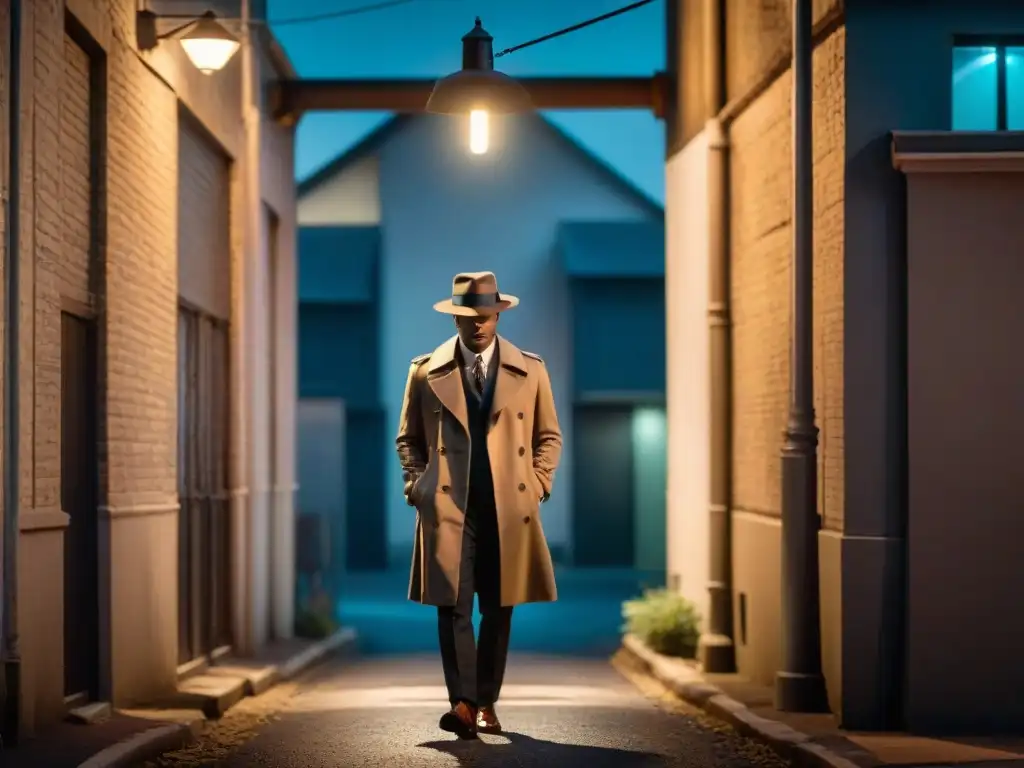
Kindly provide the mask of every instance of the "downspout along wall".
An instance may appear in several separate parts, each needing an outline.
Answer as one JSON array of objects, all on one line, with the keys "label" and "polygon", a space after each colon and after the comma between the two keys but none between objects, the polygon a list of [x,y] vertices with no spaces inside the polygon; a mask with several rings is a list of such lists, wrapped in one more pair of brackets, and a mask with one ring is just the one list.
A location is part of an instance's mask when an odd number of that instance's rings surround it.
[{"label": "downspout along wall", "polygon": [[0,723],[4,747],[16,745],[20,731],[21,664],[17,616],[19,517],[19,331],[19,271],[21,116],[21,64],[22,2],[11,0],[9,20],[8,67],[8,174],[4,198],[6,231],[4,274],[5,281],[3,394],[4,404],[3,429],[3,457],[2,644],[3,663],[2,719]]},{"label": "downspout along wall", "polygon": [[707,314],[709,341],[710,389],[710,453],[709,542],[710,548],[709,607],[706,631],[701,640],[701,657],[705,670],[716,674],[735,671],[735,655],[731,574],[731,416],[732,410],[729,287],[729,228],[728,143],[726,124],[718,116],[725,104],[725,73],[724,0],[706,0],[704,19],[704,66],[706,114],[711,115],[705,127],[707,146],[708,243],[709,280]]}]

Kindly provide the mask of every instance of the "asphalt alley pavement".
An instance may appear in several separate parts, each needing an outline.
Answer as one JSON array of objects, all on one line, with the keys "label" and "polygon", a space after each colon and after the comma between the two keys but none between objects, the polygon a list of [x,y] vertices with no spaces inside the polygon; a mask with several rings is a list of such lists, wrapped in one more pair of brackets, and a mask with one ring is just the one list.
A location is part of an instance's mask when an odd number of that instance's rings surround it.
[{"label": "asphalt alley pavement", "polygon": [[773,753],[684,705],[660,703],[650,681],[640,680],[643,693],[605,659],[518,655],[511,658],[498,712],[507,733],[474,741],[460,741],[438,729],[437,722],[447,703],[437,654],[333,659],[304,677],[300,683],[252,700],[248,708],[230,713],[192,748],[163,758],[158,766],[221,766],[225,768],[395,768],[538,766],[549,768],[745,768],[749,766],[780,768],[784,765]]}]

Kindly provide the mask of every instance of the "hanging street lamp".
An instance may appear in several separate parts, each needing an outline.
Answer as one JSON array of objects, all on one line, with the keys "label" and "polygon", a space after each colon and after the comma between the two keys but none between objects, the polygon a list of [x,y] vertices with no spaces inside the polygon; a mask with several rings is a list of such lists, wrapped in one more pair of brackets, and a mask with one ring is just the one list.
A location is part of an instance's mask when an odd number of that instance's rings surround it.
[{"label": "hanging street lamp", "polygon": [[462,38],[463,52],[462,69],[437,81],[424,109],[430,113],[469,117],[469,148],[471,153],[479,155],[486,153],[489,147],[490,114],[502,115],[530,112],[535,109],[529,93],[519,81],[494,69],[494,59],[597,23],[649,4],[655,0],[640,0],[629,5],[533,40],[493,53],[493,37],[484,29],[480,17],[476,18],[474,28]]},{"label": "hanging street lamp", "polygon": [[494,69],[493,38],[482,26],[481,18],[477,17],[474,28],[462,38],[463,50],[463,62],[461,70],[438,80],[427,102],[426,111],[437,114],[469,115],[469,148],[474,155],[487,153],[489,142],[489,114],[511,114],[533,111],[533,105],[528,92],[517,80]]}]

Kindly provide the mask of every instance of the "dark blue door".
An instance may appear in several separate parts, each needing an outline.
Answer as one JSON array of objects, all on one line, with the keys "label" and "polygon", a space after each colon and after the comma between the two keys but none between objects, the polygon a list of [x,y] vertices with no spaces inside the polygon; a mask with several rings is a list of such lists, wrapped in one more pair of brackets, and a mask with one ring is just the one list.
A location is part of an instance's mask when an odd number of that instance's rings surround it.
[{"label": "dark blue door", "polygon": [[583,405],[577,404],[574,415],[574,448],[573,563],[580,567],[632,567],[634,563],[634,487],[632,421],[633,408],[629,405],[607,404]]},{"label": "dark blue door", "polygon": [[385,453],[384,441],[389,439],[385,426],[386,417],[383,409],[361,409],[347,411],[346,436],[346,569],[350,571],[384,570],[387,566],[387,521],[385,497],[385,470],[381,458]]}]

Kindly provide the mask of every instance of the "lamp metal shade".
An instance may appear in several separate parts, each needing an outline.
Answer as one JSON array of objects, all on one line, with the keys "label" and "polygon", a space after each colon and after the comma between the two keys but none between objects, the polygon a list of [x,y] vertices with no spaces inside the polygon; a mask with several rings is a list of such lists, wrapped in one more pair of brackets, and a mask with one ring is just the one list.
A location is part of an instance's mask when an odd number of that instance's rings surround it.
[{"label": "lamp metal shade", "polygon": [[206,74],[222,69],[238,50],[240,46],[240,41],[218,23],[212,12],[206,12],[187,33],[180,38],[180,43],[194,65]]},{"label": "lamp metal shade", "polygon": [[428,112],[440,114],[466,114],[473,110],[485,110],[494,114],[507,114],[533,111],[533,104],[528,92],[516,79],[493,69],[493,38],[483,29],[481,20],[477,18],[473,29],[462,38],[463,48],[463,69],[437,81],[425,108]]}]

